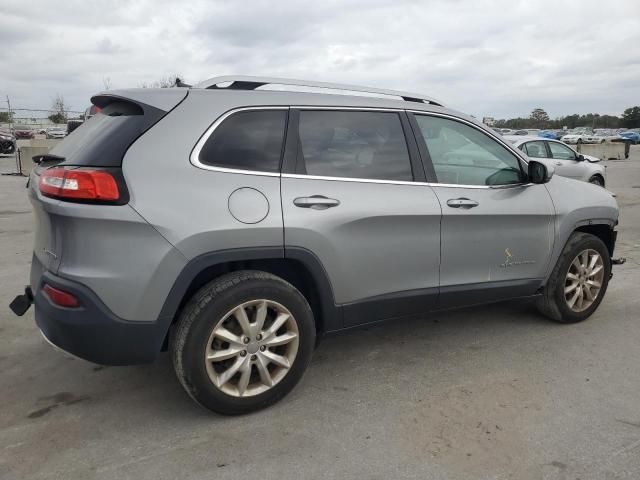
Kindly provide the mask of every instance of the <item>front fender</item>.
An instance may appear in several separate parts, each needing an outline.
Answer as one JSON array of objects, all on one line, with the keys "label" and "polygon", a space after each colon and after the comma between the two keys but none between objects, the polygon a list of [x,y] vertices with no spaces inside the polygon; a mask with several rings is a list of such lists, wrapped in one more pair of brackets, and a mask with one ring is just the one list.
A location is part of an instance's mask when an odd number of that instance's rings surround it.
[{"label": "front fender", "polygon": [[618,222],[619,210],[613,194],[604,188],[581,181],[555,176],[546,186],[554,205],[555,211],[554,225],[555,229],[555,239],[548,270],[545,278],[549,277],[563,249],[572,233],[579,229],[595,225],[607,226],[612,232]]}]

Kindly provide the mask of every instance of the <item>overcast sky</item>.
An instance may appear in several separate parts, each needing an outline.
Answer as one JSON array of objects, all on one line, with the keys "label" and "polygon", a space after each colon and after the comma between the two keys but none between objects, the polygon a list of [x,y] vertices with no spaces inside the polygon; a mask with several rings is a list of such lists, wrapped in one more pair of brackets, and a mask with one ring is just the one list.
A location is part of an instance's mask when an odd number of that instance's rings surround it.
[{"label": "overcast sky", "polygon": [[104,79],[110,79],[111,89],[136,87],[176,72],[192,83],[214,76],[230,74],[283,76],[415,91],[430,95],[455,108],[480,117],[527,116],[535,106],[544,108],[552,116],[590,112],[619,114],[627,107],[640,104],[640,0],[510,1],[449,1],[359,0],[293,2],[288,0],[257,2],[241,1],[163,1],[157,0],[59,1],[0,0],[0,103],[7,94],[15,108],[49,108],[56,93],[62,94],[71,110],[85,110],[91,95],[104,89]]}]

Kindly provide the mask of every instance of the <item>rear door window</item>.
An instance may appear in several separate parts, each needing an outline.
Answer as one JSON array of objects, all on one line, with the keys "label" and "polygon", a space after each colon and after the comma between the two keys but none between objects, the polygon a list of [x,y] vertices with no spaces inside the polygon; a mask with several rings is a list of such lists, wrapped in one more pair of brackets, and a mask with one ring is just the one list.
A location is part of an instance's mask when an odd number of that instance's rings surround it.
[{"label": "rear door window", "polygon": [[203,146],[199,154],[199,159],[202,164],[211,166],[235,169],[269,172],[279,172],[287,114],[287,110],[254,110],[234,113],[224,120],[213,132]]},{"label": "rear door window", "polygon": [[403,181],[413,181],[413,176],[408,149],[399,114],[394,112],[350,111],[322,111],[304,110],[300,112],[299,127],[300,146],[298,152],[297,172],[317,176]]}]

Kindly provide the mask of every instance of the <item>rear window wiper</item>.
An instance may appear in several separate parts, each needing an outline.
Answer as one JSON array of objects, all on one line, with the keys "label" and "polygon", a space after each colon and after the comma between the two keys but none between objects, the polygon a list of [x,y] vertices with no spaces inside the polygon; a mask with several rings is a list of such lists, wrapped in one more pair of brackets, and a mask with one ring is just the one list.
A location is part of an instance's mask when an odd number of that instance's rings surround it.
[{"label": "rear window wiper", "polygon": [[60,162],[64,161],[66,157],[60,156],[53,154],[43,154],[41,155],[36,155],[32,157],[33,162],[39,165],[43,162],[47,162],[54,161]]}]

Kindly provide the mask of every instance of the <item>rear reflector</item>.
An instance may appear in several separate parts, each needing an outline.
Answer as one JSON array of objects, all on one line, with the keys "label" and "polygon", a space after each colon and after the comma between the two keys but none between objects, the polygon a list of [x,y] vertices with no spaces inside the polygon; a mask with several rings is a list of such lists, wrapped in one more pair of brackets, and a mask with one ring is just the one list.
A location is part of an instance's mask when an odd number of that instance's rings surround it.
[{"label": "rear reflector", "polygon": [[80,306],[79,300],[72,294],[56,288],[46,284],[43,287],[43,291],[49,298],[53,303],[59,306],[70,308],[74,308]]},{"label": "rear reflector", "polygon": [[117,201],[121,198],[117,181],[111,173],[102,170],[84,169],[72,169],[60,167],[55,167],[43,171],[39,180],[39,186],[40,190],[44,195],[56,198],[66,199],[108,201]]}]

